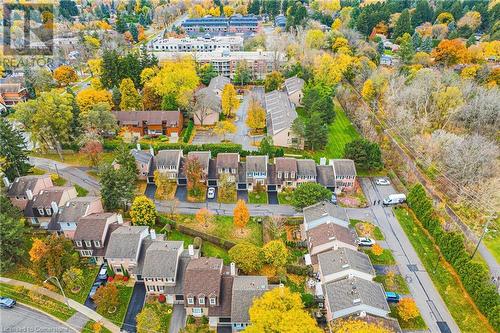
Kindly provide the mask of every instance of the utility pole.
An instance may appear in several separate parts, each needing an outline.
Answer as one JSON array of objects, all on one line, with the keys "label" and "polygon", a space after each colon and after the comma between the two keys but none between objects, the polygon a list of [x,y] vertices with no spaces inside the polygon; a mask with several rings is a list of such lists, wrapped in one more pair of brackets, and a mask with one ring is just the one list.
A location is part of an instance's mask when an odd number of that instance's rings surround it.
[{"label": "utility pole", "polygon": [[487,232],[488,231],[488,227],[491,222],[492,221],[496,219],[496,214],[495,214],[488,216],[487,222],[486,222],[482,233],[474,250],[470,258],[471,259],[473,258],[478,249],[481,242],[483,238]]}]

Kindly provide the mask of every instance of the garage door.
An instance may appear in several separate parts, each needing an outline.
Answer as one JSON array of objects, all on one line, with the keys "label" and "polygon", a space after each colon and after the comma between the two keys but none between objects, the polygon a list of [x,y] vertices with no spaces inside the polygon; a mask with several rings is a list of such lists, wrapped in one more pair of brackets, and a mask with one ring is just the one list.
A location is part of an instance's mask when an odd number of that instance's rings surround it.
[{"label": "garage door", "polygon": [[277,185],[268,185],[267,188],[268,191],[271,192],[276,192],[277,190]]},{"label": "garage door", "polygon": [[178,185],[187,185],[187,179],[185,178],[179,178],[178,181]]},{"label": "garage door", "polygon": [[245,183],[239,183],[238,186],[238,190],[246,190],[247,188],[247,184]]},{"label": "garage door", "polygon": [[208,180],[208,186],[211,187],[216,187],[217,185],[217,180]]}]

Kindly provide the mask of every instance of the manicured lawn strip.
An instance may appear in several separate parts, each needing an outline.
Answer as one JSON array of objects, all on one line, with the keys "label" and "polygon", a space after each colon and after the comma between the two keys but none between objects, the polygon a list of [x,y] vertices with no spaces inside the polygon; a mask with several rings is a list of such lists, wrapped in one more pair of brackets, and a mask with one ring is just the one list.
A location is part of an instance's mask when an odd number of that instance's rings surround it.
[{"label": "manicured lawn strip", "polygon": [[121,284],[116,284],[119,292],[118,296],[119,300],[119,304],[117,308],[116,312],[111,314],[106,311],[103,313],[98,311],[100,314],[119,326],[121,326],[124,320],[127,310],[133,291],[133,287],[129,287]]},{"label": "manicured lawn strip", "polygon": [[250,204],[266,204],[268,203],[268,199],[267,194],[264,190],[264,192],[259,192],[249,191],[248,194],[248,200]]},{"label": "manicured lawn strip", "polygon": [[[31,152],[30,156],[44,158],[49,159],[60,162],[70,165],[77,166],[82,166],[91,167],[92,164],[89,158],[86,154],[73,152],[65,152],[61,155],[63,155],[63,160],[61,160],[58,154],[50,153],[44,154],[35,152]],[[112,162],[114,158],[114,153],[110,152],[102,152],[101,155],[101,162]]]},{"label": "manicured lawn strip", "polygon": [[[82,329],[82,333],[94,332],[93,326],[95,322],[94,320],[89,320],[86,324]],[[101,326],[101,328],[100,333],[111,333],[111,331],[105,327],[103,326]]]},{"label": "manicured lawn strip", "polygon": [[379,282],[383,284],[386,291],[390,291],[399,293],[400,294],[410,294],[410,291],[408,286],[405,280],[400,274],[396,274],[394,277],[394,285],[390,287],[389,286],[387,282],[387,276],[385,275],[377,275],[374,279],[374,281]]},{"label": "manicured lawn strip", "polygon": [[[207,241],[202,241],[202,251],[203,256],[210,257],[214,257],[218,258],[223,259],[225,264],[230,264],[230,259],[228,253],[226,250],[218,246]],[[184,241],[185,249],[189,244],[193,244],[194,237],[184,234],[176,230],[172,230],[168,236],[168,240],[173,240]]]},{"label": "manicured lawn strip", "polygon": [[161,324],[160,330],[157,332],[162,333],[168,333],[171,319],[173,310],[172,306],[168,305],[164,303],[159,303],[157,299],[152,299],[146,301],[144,308],[149,308],[153,310],[156,314],[160,320]]},{"label": "manicured lawn strip", "polygon": [[395,260],[390,250],[386,249],[385,248],[383,252],[380,256],[376,256],[371,250],[367,249],[366,248],[365,252],[370,258],[371,261],[373,265],[393,265],[395,264]]},{"label": "manicured lawn strip", "polygon": [[391,311],[390,316],[397,319],[400,325],[403,330],[425,330],[427,329],[427,325],[426,325],[424,320],[423,319],[420,315],[415,318],[412,319],[407,321],[404,321],[400,318],[395,304],[390,304],[390,307]]},{"label": "manicured lawn strip", "polygon": [[465,292],[460,283],[459,278],[447,264],[443,266],[443,262],[437,265],[436,272],[433,271],[439,256],[439,254],[433,243],[424,232],[422,226],[416,222],[410,214],[404,209],[394,209],[395,214],[400,224],[405,232],[437,289],[445,303],[452,316],[462,332],[477,332],[480,326],[484,332],[494,332],[494,331],[477,309],[469,297],[464,297]]},{"label": "manicured lawn strip", "polygon": [[47,172],[44,170],[36,167],[32,167],[29,172],[30,174],[35,175],[43,175]]},{"label": "manicured lawn strip", "polygon": [[279,192],[278,195],[278,200],[280,205],[291,205],[292,197],[291,193],[285,192]]},{"label": "manicured lawn strip", "polygon": [[70,289],[64,288],[66,295],[70,298],[84,305],[85,300],[86,300],[91,288],[99,270],[99,266],[93,266],[84,267],[82,268],[84,280],[84,284],[81,287],[80,291],[75,294]]},{"label": "manicured lawn strip", "polygon": [[207,198],[207,187],[202,185],[200,194],[197,196],[192,196],[190,195],[190,191],[188,188],[187,195],[187,201],[190,202],[205,202]]},{"label": "manicured lawn strip", "polygon": [[237,192],[235,189],[234,191],[229,197],[225,198],[223,198],[220,194],[220,190],[218,190],[217,193],[217,202],[222,203],[228,203],[226,204],[236,203],[237,201]]},{"label": "manicured lawn strip", "polygon": [[74,186],[77,192],[78,196],[79,197],[83,197],[87,196],[88,192],[88,190],[86,190],[86,189],[82,187],[77,184],[74,184]]},{"label": "manicured lawn strip", "polygon": [[[385,238],[383,234],[378,226],[375,226],[375,228],[373,232],[373,236],[375,240],[384,240]],[[350,219],[350,226],[355,228],[359,236],[359,233],[360,235],[358,228],[356,228],[356,225],[359,223],[367,223],[374,224],[372,223],[360,220],[354,219]]]},{"label": "manicured lawn strip", "polygon": [[99,178],[99,172],[96,170],[88,170],[86,173],[90,176],[96,179],[97,180],[99,180],[100,176]]},{"label": "manicured lawn strip", "polygon": [[0,294],[4,297],[8,297],[13,299],[17,301],[34,307],[40,310],[56,317],[64,321],[68,320],[77,311],[60,302],[59,302],[41,294],[35,299],[30,298],[28,290],[24,288],[14,287],[0,282]]},{"label": "manicured lawn strip", "polygon": [[52,180],[54,186],[64,186],[67,182],[67,180],[61,177],[56,175],[56,177],[53,177]]}]

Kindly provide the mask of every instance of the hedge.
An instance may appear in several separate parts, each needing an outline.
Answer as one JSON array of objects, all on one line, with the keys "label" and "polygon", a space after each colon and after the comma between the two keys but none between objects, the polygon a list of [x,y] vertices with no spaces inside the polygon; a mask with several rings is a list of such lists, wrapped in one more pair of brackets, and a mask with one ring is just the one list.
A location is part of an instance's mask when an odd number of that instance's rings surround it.
[{"label": "hedge", "polygon": [[183,134],[183,138],[182,139],[184,143],[188,143],[191,137],[192,132],[194,127],[194,124],[192,120],[190,120],[186,129]]},{"label": "hedge", "polygon": [[301,265],[289,264],[290,265],[286,265],[286,269],[287,273],[305,276],[311,273],[312,271],[312,267],[310,266]]},{"label": "hedge", "polygon": [[407,198],[408,204],[422,224],[430,233],[441,250],[445,259],[452,265],[457,272],[465,288],[479,309],[487,318],[496,331],[500,331],[500,296],[496,290],[496,286],[491,282],[489,272],[483,265],[471,261],[468,253],[465,247],[463,234],[455,232],[447,232],[442,228],[431,200],[427,195],[424,188],[421,184],[416,184],[411,188]]}]

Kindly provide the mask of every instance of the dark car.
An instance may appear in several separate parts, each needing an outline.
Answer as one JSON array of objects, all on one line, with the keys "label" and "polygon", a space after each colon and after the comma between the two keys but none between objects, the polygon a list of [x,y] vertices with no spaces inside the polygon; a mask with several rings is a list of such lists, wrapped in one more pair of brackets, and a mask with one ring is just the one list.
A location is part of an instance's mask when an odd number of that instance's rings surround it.
[{"label": "dark car", "polygon": [[16,303],[16,301],[10,298],[4,297],[0,297],[0,307],[5,308],[13,308]]},{"label": "dark car", "polygon": [[102,286],[103,284],[103,282],[102,281],[98,281],[93,284],[89,294],[90,299],[91,298],[93,298],[98,288]]},{"label": "dark car", "polygon": [[385,292],[386,296],[387,302],[396,303],[398,303],[400,300],[400,295],[398,293],[392,292]]}]

